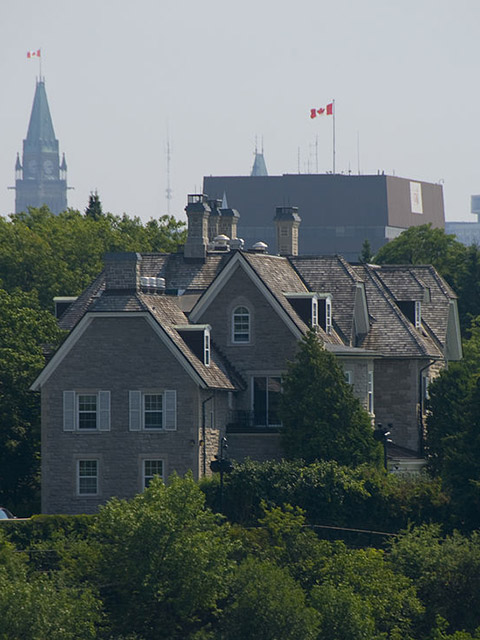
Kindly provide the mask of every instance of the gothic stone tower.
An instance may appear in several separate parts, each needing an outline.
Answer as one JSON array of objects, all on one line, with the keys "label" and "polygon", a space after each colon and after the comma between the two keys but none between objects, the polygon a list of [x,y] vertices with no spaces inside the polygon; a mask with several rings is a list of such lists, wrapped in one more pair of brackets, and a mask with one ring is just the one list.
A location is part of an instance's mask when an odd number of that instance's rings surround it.
[{"label": "gothic stone tower", "polygon": [[22,163],[17,153],[15,169],[15,187],[16,193],[15,210],[16,214],[28,210],[28,206],[39,207],[46,204],[55,215],[67,209],[67,187],[66,176],[67,168],[64,155],[60,164],[59,151],[59,144],[55,136],[46,94],[44,78],[37,81],[27,136],[23,143],[23,152]]}]

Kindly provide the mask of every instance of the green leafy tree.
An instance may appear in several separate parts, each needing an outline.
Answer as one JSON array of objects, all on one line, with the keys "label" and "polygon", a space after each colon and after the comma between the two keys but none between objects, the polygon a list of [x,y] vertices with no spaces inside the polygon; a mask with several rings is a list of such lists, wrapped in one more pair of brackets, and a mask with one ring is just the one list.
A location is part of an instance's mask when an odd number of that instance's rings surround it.
[{"label": "green leafy tree", "polygon": [[457,532],[444,538],[438,525],[426,525],[408,531],[398,538],[392,545],[390,553],[391,562],[399,572],[413,580],[417,588],[419,596],[426,608],[426,621],[430,627],[435,628],[439,616],[448,622],[450,632],[465,630],[473,634],[480,625],[480,535],[477,531],[468,536],[463,536]]},{"label": "green leafy tree", "polygon": [[345,381],[343,372],[335,357],[324,349],[314,331],[310,330],[303,339],[295,359],[289,366],[283,382],[283,391],[281,404],[282,432],[282,439],[284,450],[288,458],[301,458],[308,463],[318,459],[335,460],[341,464],[354,466],[366,462],[378,462],[380,453],[378,444],[374,441],[370,417],[354,396],[351,388]]},{"label": "green leafy tree", "polygon": [[19,514],[29,515],[34,507],[34,502],[38,495],[39,452],[40,430],[40,407],[39,396],[28,389],[44,364],[43,344],[56,344],[61,334],[52,315],[40,308],[35,292],[27,294],[17,290],[10,294],[0,288],[0,501]]},{"label": "green leafy tree", "polygon": [[456,240],[455,236],[447,234],[443,229],[434,228],[429,224],[412,227],[401,233],[398,237],[384,245],[375,256],[375,263],[380,264],[432,264],[453,286],[455,282],[455,275],[462,266],[466,252],[466,247]]},{"label": "green leafy tree", "polygon": [[147,490],[130,501],[114,499],[101,509],[93,528],[94,535],[86,551],[87,559],[79,560],[81,566],[88,565],[88,558],[96,557],[95,568],[90,579],[98,586],[105,605],[113,637],[135,632],[147,640],[188,638],[208,627],[218,616],[218,602],[227,595],[229,574],[233,565],[229,558],[233,548],[228,536],[228,527],[204,507],[204,496],[190,475],[184,479],[174,476],[167,487],[158,479],[154,479]]},{"label": "green leafy tree", "polygon": [[430,386],[429,415],[427,419],[427,436],[426,441],[430,472],[441,477],[445,487],[450,492],[458,526],[475,527],[480,526],[480,338],[480,317],[473,322],[469,332],[469,339],[464,341],[464,360],[450,365]]},{"label": "green leafy tree", "polygon": [[219,635],[222,640],[269,640],[273,639],[292,640],[313,640],[318,637],[319,617],[316,611],[307,604],[305,593],[287,571],[268,561],[259,561],[249,557],[237,567],[231,588],[230,601],[225,608],[220,625],[221,630]]},{"label": "green leafy tree", "polygon": [[101,608],[100,603],[91,590],[85,587],[74,587],[63,584],[61,577],[57,574],[36,573],[29,570],[26,554],[19,554],[10,543],[6,542],[0,530],[0,617],[1,621],[0,638],[5,639],[40,640],[46,638],[53,640],[92,640],[97,637],[97,627],[101,619]]}]

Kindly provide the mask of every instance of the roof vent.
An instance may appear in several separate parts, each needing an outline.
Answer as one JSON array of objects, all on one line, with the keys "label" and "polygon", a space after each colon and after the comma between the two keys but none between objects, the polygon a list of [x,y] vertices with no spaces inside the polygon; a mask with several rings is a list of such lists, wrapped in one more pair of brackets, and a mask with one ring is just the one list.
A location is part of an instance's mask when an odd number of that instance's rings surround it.
[{"label": "roof vent", "polygon": [[254,253],[267,254],[268,252],[268,245],[265,243],[261,241],[255,243],[252,247],[250,251]]},{"label": "roof vent", "polygon": [[140,279],[140,284],[142,291],[148,293],[152,293],[163,292],[165,289],[165,279],[160,277],[150,277],[142,276]]},{"label": "roof vent", "polygon": [[230,249],[233,250],[243,250],[244,246],[244,240],[240,238],[232,238],[230,241]]}]

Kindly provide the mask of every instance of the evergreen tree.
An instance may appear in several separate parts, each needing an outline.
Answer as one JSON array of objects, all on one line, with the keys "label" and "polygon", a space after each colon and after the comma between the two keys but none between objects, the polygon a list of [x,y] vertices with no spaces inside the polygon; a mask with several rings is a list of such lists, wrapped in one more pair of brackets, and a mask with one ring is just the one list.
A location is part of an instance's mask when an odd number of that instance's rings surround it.
[{"label": "evergreen tree", "polygon": [[85,216],[97,220],[103,216],[102,205],[97,191],[90,193],[89,199],[89,203],[85,211]]},{"label": "evergreen tree", "polygon": [[351,388],[345,381],[343,370],[334,356],[323,348],[314,330],[310,330],[303,339],[295,359],[289,366],[283,385],[281,412],[283,426],[282,439],[285,452],[288,458],[301,458],[309,463],[320,459],[335,460],[341,464],[355,466],[365,462],[378,462],[380,450],[374,439],[370,416],[355,397]]},{"label": "evergreen tree", "polygon": [[361,264],[366,264],[372,262],[373,256],[370,243],[368,239],[365,239],[362,245],[362,249],[361,253],[359,257],[359,262],[363,263]]}]

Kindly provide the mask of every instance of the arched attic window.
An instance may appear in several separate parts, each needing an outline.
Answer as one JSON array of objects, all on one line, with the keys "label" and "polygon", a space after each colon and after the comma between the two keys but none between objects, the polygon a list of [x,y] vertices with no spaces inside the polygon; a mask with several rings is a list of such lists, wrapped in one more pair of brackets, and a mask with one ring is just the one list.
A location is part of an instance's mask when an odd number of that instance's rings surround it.
[{"label": "arched attic window", "polygon": [[238,306],[233,310],[232,317],[232,343],[241,343],[245,344],[250,342],[250,313],[248,308],[244,306]]}]

